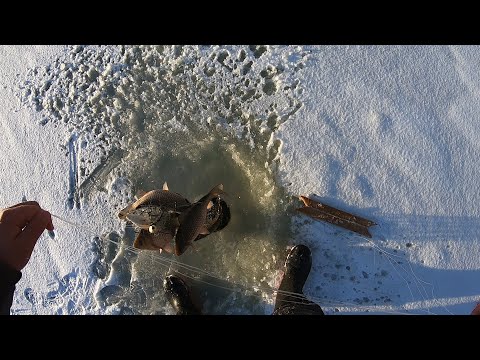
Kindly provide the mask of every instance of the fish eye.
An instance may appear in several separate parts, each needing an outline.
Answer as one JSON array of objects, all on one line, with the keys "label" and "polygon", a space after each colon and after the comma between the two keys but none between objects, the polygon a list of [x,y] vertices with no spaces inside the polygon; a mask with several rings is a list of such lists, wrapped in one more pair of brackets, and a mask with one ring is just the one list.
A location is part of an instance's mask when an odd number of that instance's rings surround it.
[{"label": "fish eye", "polygon": [[155,225],[151,225],[149,228],[149,232],[152,233],[154,233],[156,229],[156,226]]}]

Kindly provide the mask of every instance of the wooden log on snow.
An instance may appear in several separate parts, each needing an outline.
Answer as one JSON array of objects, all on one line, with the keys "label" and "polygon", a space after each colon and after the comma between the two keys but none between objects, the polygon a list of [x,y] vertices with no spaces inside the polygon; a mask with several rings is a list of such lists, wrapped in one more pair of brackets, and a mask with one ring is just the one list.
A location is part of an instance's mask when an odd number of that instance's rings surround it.
[{"label": "wooden log on snow", "polygon": [[376,224],[374,222],[364,218],[332,207],[315,200],[310,199],[304,196],[300,196],[299,199],[303,202],[305,206],[301,208],[297,208],[296,210],[318,221],[325,221],[332,224],[357,233],[366,237],[372,238],[372,236],[367,228]]}]

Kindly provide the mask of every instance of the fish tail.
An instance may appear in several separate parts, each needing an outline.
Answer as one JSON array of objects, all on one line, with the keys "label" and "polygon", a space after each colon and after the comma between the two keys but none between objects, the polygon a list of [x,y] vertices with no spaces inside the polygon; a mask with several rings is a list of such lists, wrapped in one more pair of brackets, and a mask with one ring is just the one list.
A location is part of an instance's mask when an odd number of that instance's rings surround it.
[{"label": "fish tail", "polygon": [[213,188],[209,193],[209,197],[212,198],[221,194],[226,194],[224,190],[223,189],[223,184],[219,184]]}]

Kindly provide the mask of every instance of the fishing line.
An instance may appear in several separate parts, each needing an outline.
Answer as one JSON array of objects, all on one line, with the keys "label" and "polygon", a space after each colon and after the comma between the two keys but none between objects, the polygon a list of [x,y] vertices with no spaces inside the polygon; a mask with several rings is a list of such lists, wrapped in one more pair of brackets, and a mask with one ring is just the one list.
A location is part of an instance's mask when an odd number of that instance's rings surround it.
[{"label": "fishing line", "polygon": [[[174,264],[180,267],[190,271],[205,275],[214,279],[230,283],[238,287],[244,287],[244,290],[251,291],[248,287],[232,282],[220,277],[200,268],[172,259],[174,258],[168,259],[160,254],[154,254],[149,251],[149,256],[153,258],[155,261],[163,266],[170,266],[170,264]],[[107,241],[123,247],[127,250],[131,252],[136,254],[145,253],[143,250],[137,249],[132,246],[115,241],[106,237],[101,236],[100,238]],[[302,294],[284,291],[275,290],[275,289],[262,286],[256,286],[251,288],[257,288],[266,292],[279,292],[284,293],[293,297],[303,297]],[[52,215],[52,216],[71,225],[83,228],[94,234],[88,227],[66,220],[56,215]],[[201,281],[209,284],[213,286],[220,286],[203,280]],[[232,288],[222,287],[225,289],[230,289]],[[177,269],[176,271],[180,273]],[[181,273],[183,275],[187,274]]]},{"label": "fishing line", "polygon": [[[252,293],[252,290],[262,290],[265,292],[271,291],[277,293],[288,295],[292,298],[302,300],[306,298],[312,300],[313,298],[316,302],[327,303],[333,306],[342,307],[337,305],[339,304],[343,306],[348,305],[359,308],[358,304],[350,303],[340,303],[322,298],[306,296],[298,293],[272,289],[260,286],[253,286],[251,290],[246,286],[230,282],[221,278],[215,277],[216,279],[233,284],[238,288],[222,286],[208,281],[197,278],[177,270],[174,271],[179,274],[193,280],[212,286],[234,292],[240,293],[243,291],[248,292],[250,296],[257,297],[263,300],[263,296],[258,294]],[[384,312],[398,314],[409,314],[409,313],[392,310],[389,311],[380,309],[374,306],[363,306],[363,308]],[[162,266],[166,266],[159,257],[151,253],[149,255],[152,257],[154,262],[156,262]],[[316,305],[314,304],[310,304],[300,301],[286,300],[285,298],[284,303],[311,305]],[[138,253],[139,249],[135,249],[134,252]],[[105,240],[111,241],[109,238]],[[127,249],[131,251],[133,249]],[[239,288],[244,288],[243,290]]]},{"label": "fishing line", "polygon": [[[394,269],[397,274],[406,284],[412,298],[412,301],[415,301],[415,297],[407,279],[398,271],[397,266],[399,266],[406,273],[412,275],[414,282],[421,297],[424,302],[428,302],[427,295],[427,291],[423,284],[426,284],[432,287],[432,297],[435,302],[434,285],[418,277],[412,267],[410,261],[407,260],[409,266],[410,272],[403,266],[399,265],[394,265],[395,260],[392,258],[399,258],[403,260],[406,260],[399,255],[394,254],[385,250],[381,248],[370,239],[364,238],[371,244],[373,248],[384,254],[386,258]],[[443,308],[449,313],[452,314],[444,305],[439,305]],[[429,314],[435,314],[429,309],[424,311]]]},{"label": "fishing line", "polygon": [[[174,264],[184,270],[174,269],[173,271],[189,279],[215,287],[229,291],[239,293],[246,293],[247,295],[256,297],[264,300],[264,296],[260,294],[256,294],[257,291],[262,291],[268,295],[281,294],[289,296],[284,301],[285,303],[309,305],[315,305],[303,302],[305,299],[312,300],[318,303],[322,303],[329,302],[322,298],[315,297],[293,292],[279,290],[262,285],[256,286],[248,286],[236,283],[230,281],[215,275],[207,271],[171,258],[169,259],[160,254],[147,253],[134,247],[108,238],[103,236],[96,236],[99,238],[107,241],[138,255],[141,253],[149,256],[157,264],[165,268],[170,272]],[[234,286],[225,286],[218,284],[187,274],[186,271],[190,271],[199,275],[204,275],[213,279],[233,285]],[[54,217],[72,226],[82,228],[96,235],[97,233],[87,227],[62,218],[56,215],[50,214]],[[378,311],[384,311],[373,306],[367,308]],[[358,304],[347,304],[352,306],[359,307]],[[348,303],[342,303],[343,307]]]},{"label": "fishing line", "polygon": [[[382,249],[371,240],[367,239],[368,242],[377,250],[385,255],[387,259],[400,277],[405,281],[412,297],[412,301],[416,300],[415,299],[412,290],[409,285],[407,280],[401,275],[394,264],[393,257],[401,258],[404,260],[401,256],[394,254]],[[431,286],[432,286],[432,296],[433,294],[433,284],[432,284],[420,279],[413,270],[409,261],[407,261],[416,286],[419,293],[423,301],[427,301],[427,292],[424,286],[421,284],[422,282]],[[408,274],[408,271],[402,266],[399,267]],[[427,313],[430,313],[430,310],[428,308]]]}]

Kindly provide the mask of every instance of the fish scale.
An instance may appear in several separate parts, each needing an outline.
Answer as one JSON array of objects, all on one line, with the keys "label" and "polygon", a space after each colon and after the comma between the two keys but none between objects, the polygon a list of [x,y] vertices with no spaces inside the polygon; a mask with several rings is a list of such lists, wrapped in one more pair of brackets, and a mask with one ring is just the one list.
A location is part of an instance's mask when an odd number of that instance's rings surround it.
[{"label": "fish scale", "polygon": [[134,241],[134,247],[149,250],[164,250],[168,252],[174,252],[171,241],[175,238],[175,254],[180,255],[194,241],[201,239],[211,232],[217,231],[225,226],[230,219],[230,213],[227,204],[220,198],[219,194],[224,193],[222,184],[217,186],[195,203],[191,204],[188,200],[179,194],[169,191],[166,182],[162,190],[153,190],[145,194],[132,204],[123,209],[119,214],[120,218],[129,220],[140,229]]},{"label": "fish scale", "polygon": [[121,219],[127,219],[138,225],[147,226],[161,220],[161,216],[166,217],[162,222],[165,225],[170,217],[168,211],[176,211],[182,207],[188,206],[191,203],[185,198],[177,193],[169,191],[167,183],[165,183],[162,190],[153,190],[146,193],[133,203],[120,211],[118,215]]},{"label": "fish scale", "polygon": [[178,256],[182,254],[186,249],[206,227],[205,226],[205,222],[207,218],[208,208],[208,203],[213,199],[223,192],[223,185],[219,184],[197,202],[195,203],[183,214],[181,224],[177,232],[175,239],[175,254]]},{"label": "fish scale", "polygon": [[130,212],[127,216],[127,218],[132,215],[134,215],[142,217],[149,223],[154,223],[158,221],[162,216],[165,212],[162,208],[163,207],[157,206],[148,205],[140,207],[139,207]]},{"label": "fish scale", "polygon": [[162,207],[174,210],[179,206],[187,205],[191,203],[179,194],[165,190],[152,190],[144,195],[134,203],[133,207],[138,208],[143,207],[151,205],[162,206]]}]

